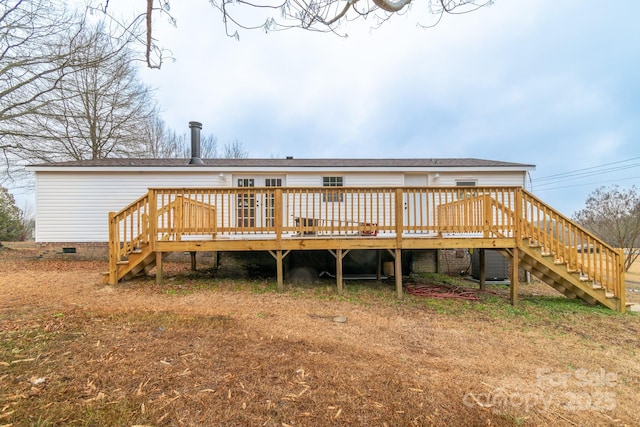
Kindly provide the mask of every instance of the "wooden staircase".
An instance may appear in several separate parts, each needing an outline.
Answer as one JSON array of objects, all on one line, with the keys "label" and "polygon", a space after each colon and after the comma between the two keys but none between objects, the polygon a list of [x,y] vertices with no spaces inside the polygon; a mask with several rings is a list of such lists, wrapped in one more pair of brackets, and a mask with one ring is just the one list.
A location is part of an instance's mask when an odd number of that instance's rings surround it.
[{"label": "wooden staircase", "polygon": [[[524,238],[518,252],[519,266],[530,273],[535,277],[552,287],[570,299],[580,299],[592,305],[601,304],[613,310],[621,311],[621,305],[625,303],[612,292],[608,292],[602,285],[595,283],[593,279],[574,269],[570,269],[566,263],[557,259],[554,254],[531,242],[530,238]],[[508,248],[498,251],[508,258],[512,258],[513,254]]]}]

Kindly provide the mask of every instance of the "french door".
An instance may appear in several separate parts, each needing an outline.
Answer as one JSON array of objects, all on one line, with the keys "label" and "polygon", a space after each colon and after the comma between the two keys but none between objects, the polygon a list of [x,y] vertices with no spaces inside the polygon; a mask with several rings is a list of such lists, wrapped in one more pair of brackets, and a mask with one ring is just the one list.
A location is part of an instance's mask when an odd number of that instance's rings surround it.
[{"label": "french door", "polygon": [[239,192],[237,198],[237,209],[236,214],[238,227],[245,228],[263,227],[272,228],[275,224],[275,192],[270,188],[281,187],[283,180],[281,177],[258,177],[250,178],[240,177],[236,179],[236,187],[243,188],[266,187],[265,191],[248,190],[247,192]]}]

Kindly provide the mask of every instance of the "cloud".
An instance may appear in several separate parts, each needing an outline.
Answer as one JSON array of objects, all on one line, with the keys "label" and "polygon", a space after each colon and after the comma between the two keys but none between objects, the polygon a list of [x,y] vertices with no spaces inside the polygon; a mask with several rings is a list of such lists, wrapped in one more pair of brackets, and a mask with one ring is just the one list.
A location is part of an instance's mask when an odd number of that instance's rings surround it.
[{"label": "cloud", "polygon": [[[424,14],[424,4],[416,1],[408,15],[395,17],[379,29],[371,30],[371,21],[344,27],[350,35],[346,40],[332,35],[294,31],[264,34],[260,31],[244,31],[239,42],[225,36],[219,13],[205,2],[192,4],[172,3],[179,28],[159,28],[156,35],[173,51],[176,61],[159,71],[143,70],[144,77],[158,89],[158,96],[165,111],[164,118],[173,128],[186,130],[188,120],[198,120],[223,143],[239,138],[254,157],[293,155],[297,157],[475,157],[537,164],[531,178],[587,167],[640,155],[637,142],[640,138],[639,110],[640,30],[634,20],[640,13],[640,2],[602,8],[579,1],[525,0],[514,2],[499,0],[493,6],[466,15],[448,16],[436,27],[424,31],[414,25]],[[585,186],[541,193],[567,214],[577,209],[595,185],[585,180]],[[619,175],[621,181],[634,175]],[[605,182],[610,176],[595,177]]]}]

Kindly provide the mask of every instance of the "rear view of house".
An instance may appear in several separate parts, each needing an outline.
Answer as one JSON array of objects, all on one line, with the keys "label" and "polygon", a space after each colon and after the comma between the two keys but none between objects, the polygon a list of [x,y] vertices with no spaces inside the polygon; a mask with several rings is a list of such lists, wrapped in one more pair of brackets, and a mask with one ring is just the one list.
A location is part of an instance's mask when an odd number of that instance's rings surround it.
[{"label": "rear view of house", "polygon": [[[513,261],[516,273],[519,264],[567,295],[623,310],[617,253],[524,190],[527,175],[533,165],[479,159],[299,159],[291,157],[280,159],[199,159],[199,123],[192,121],[192,159],[109,159],[34,165],[29,168],[36,173],[37,201],[36,240],[45,250],[82,252],[110,249],[110,283],[156,268],[161,272],[162,254],[177,251],[265,251],[274,256],[280,288],[284,277],[283,260],[294,251],[328,250],[335,262],[338,287],[342,287],[343,259],[352,251],[380,251],[394,260],[397,291],[402,294],[403,251],[411,251],[415,267],[438,270],[437,253],[445,249],[459,250],[471,248],[499,250]],[[578,253],[576,248],[586,244],[599,246],[599,253]]]}]

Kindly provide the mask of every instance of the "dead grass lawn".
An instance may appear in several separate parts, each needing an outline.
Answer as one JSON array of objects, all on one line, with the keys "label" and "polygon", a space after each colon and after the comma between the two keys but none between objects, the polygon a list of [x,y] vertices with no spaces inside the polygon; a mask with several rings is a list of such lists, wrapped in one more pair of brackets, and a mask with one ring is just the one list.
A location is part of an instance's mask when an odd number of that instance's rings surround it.
[{"label": "dead grass lawn", "polygon": [[[99,262],[56,262],[31,259],[28,252],[4,251],[0,255],[0,425],[31,426],[66,425],[277,426],[360,425],[364,426],[487,425],[497,426],[544,425],[637,425],[640,406],[640,316],[618,314],[558,297],[551,288],[523,284],[522,304],[511,308],[502,296],[506,290],[496,286],[477,303],[406,296],[401,302],[394,298],[393,284],[374,283],[348,284],[345,296],[336,295],[331,282],[292,286],[279,295],[273,283],[228,281],[204,274],[190,275],[186,264],[168,264],[165,286],[155,286],[151,278],[132,281],[113,287],[101,285],[99,273],[107,268]],[[334,316],[346,316],[347,323],[332,322]]]}]

